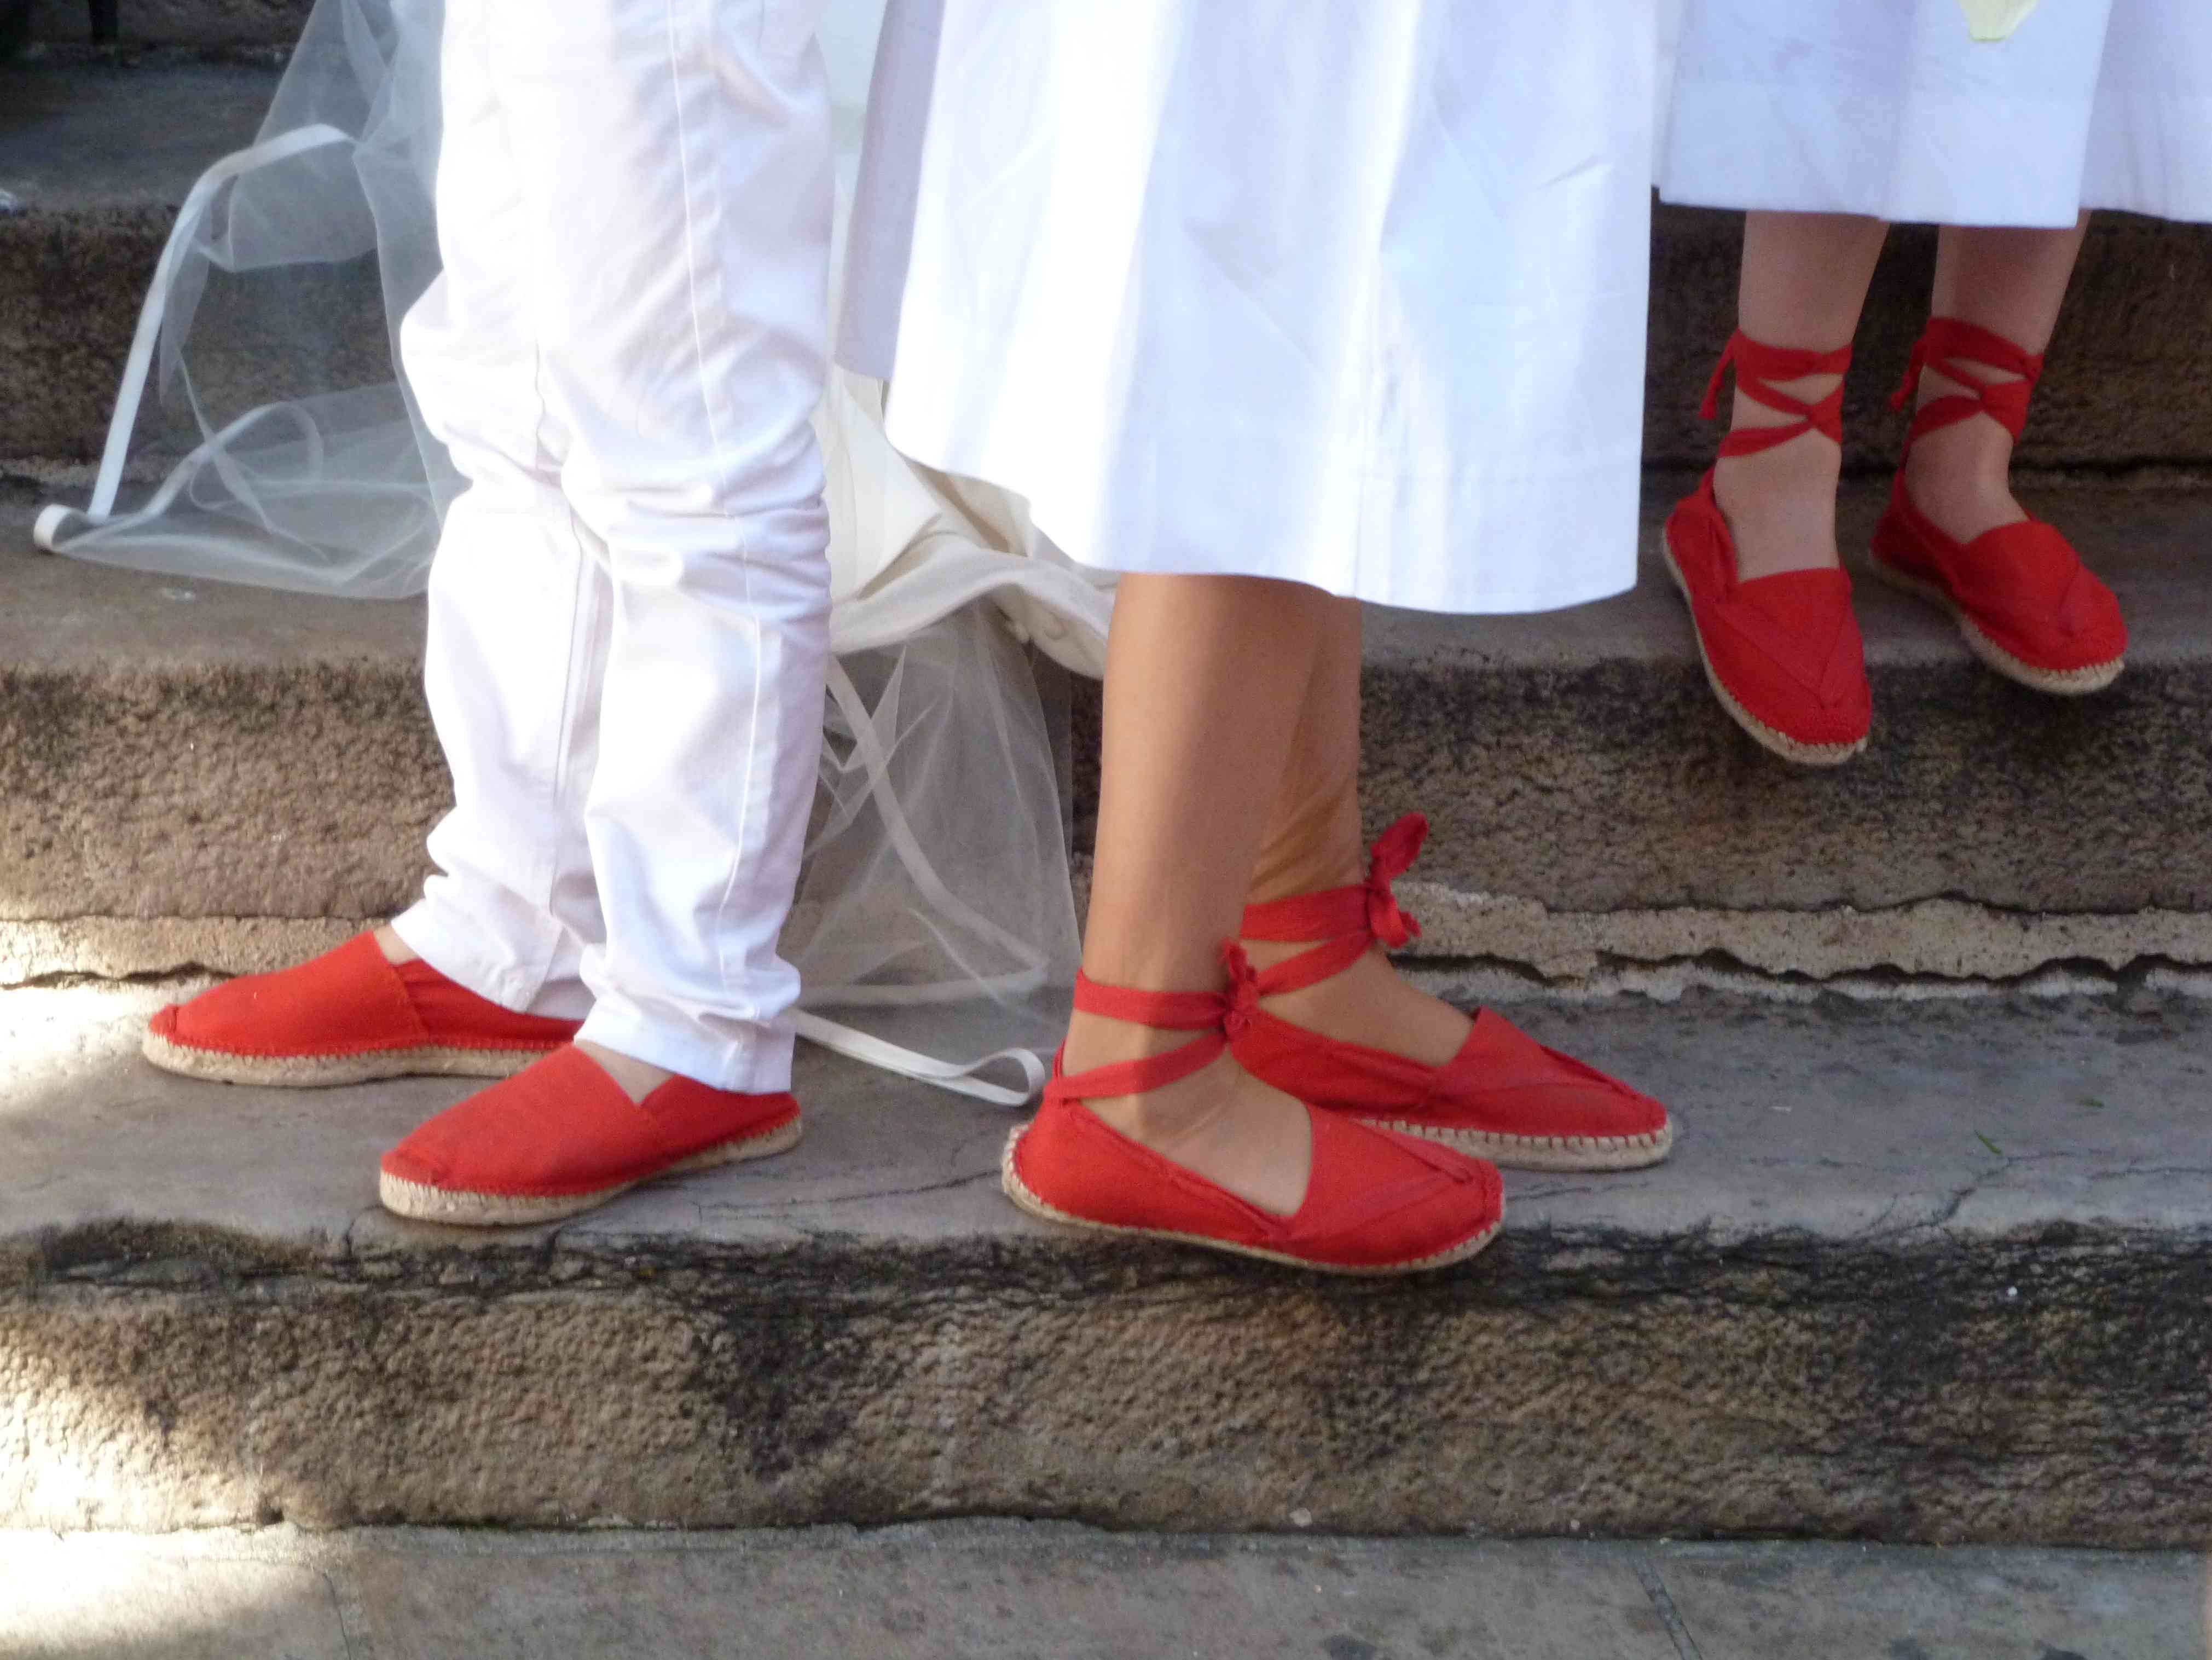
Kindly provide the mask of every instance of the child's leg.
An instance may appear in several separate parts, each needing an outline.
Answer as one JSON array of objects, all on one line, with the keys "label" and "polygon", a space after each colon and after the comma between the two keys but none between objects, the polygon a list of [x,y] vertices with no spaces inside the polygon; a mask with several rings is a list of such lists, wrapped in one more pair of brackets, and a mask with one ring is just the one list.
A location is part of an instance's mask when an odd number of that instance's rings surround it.
[{"label": "child's leg", "polygon": [[[1880,221],[1845,216],[1754,212],[1747,215],[1741,277],[1738,325],[1742,332],[1765,345],[1820,352],[1837,350],[1852,341],[1887,228]],[[1735,538],[1739,575],[1747,580],[1786,570],[1836,566],[1835,502],[1842,453],[1823,435],[1810,432],[1755,454],[1723,458],[1716,467],[1715,491]],[[1731,426],[1741,429],[1787,425],[1791,418],[1753,401],[1736,391]],[[1819,374],[1782,385],[1782,392],[1814,403],[1835,389],[1837,376]]]},{"label": "child's leg", "polygon": [[[1218,949],[1237,934],[1255,860],[1277,797],[1332,599],[1316,588],[1262,578],[1128,575],[1116,595],[1106,677],[1100,818],[1083,968],[1097,982],[1161,991],[1218,988],[1224,983]],[[1114,1128],[1262,1208],[1284,1215],[1297,1210],[1306,1189],[1311,1142],[1304,1107],[1251,1079],[1225,1056],[1188,1079],[1140,1095],[1085,1101]],[[1192,1037],[1079,1012],[1071,1022],[1064,1064],[1070,1073],[1181,1047]]]},{"label": "child's leg", "polygon": [[441,92],[443,131],[436,184],[442,275],[404,320],[402,346],[410,380],[428,423],[469,484],[447,513],[429,584],[425,678],[429,706],[455,788],[455,806],[432,832],[428,851],[438,866],[420,902],[377,935],[391,962],[422,956],[449,978],[505,1005],[581,1019],[591,1002],[580,975],[582,950],[604,934],[582,818],[593,766],[611,595],[604,567],[593,557],[560,488],[567,435],[548,415],[538,381],[537,274],[528,256],[531,199],[501,104],[492,63],[501,46],[486,6],[456,0],[441,40]]},{"label": "child's leg", "polygon": [[799,987],[776,948],[796,879],[821,745],[829,587],[822,468],[811,424],[824,372],[831,180],[827,88],[803,4],[728,5],[712,0],[585,0],[550,9],[518,0],[460,0],[483,7],[497,34],[494,80],[526,195],[525,245],[535,275],[539,377],[548,420],[562,434],[562,489],[580,538],[611,582],[597,757],[582,815],[605,931],[581,963],[595,1002],[579,1041],[641,1064],[619,1074],[635,1095],[672,1072],[726,1091],[765,1094],[788,1087],[793,1039],[777,1023]]},{"label": "child's leg", "polygon": [[[2041,356],[2051,337],[2087,228],[2087,213],[2073,228],[2062,230],[1946,227],[1941,234],[1931,314],[1967,321],[2005,338],[2033,356]],[[1905,466],[1905,486],[1914,503],[1947,534],[1964,543],[1998,526],[2027,519],[2009,489],[2012,435],[1995,420],[1984,415],[1927,433],[1913,444]],[[1917,400],[1922,405],[1958,389],[1951,379],[1931,368],[1922,378]],[[2020,379],[2005,370],[1975,364],[1964,369],[1985,385]]]}]

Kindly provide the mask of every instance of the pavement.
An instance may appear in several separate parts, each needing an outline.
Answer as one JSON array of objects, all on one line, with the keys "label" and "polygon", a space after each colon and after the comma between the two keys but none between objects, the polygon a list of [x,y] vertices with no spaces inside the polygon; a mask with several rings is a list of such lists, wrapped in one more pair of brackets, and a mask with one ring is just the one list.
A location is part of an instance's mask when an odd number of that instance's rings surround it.
[{"label": "pavement", "polygon": [[2206,1562],[2199,1554],[1907,1548],[1797,1542],[1719,1545],[1434,1538],[1382,1541],[1321,1535],[1122,1535],[1059,1524],[984,1520],[861,1530],[529,1534],[409,1529],[310,1535],[289,1527],[170,1535],[0,1534],[0,1657],[21,1660],[559,1660],[604,1656],[629,1660],[1160,1660],[1260,1656],[1334,1660],[2207,1660]]}]

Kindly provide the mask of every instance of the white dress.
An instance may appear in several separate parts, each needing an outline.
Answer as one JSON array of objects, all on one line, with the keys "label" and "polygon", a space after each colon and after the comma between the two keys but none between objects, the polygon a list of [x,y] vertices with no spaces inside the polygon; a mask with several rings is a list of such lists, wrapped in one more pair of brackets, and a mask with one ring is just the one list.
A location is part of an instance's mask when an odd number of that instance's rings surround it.
[{"label": "white dress", "polygon": [[[919,461],[1018,491],[1052,542],[1082,563],[1121,571],[1274,576],[1383,604],[1462,612],[1547,610],[1621,592],[1634,578],[1657,26],[1652,0],[1571,0],[1513,8],[1483,0],[1280,0],[1222,7],[1192,0],[915,0],[893,8],[894,26],[939,28],[933,88],[925,99],[876,87],[879,109],[927,111],[888,413],[892,441]],[[884,311],[848,295],[847,319]]]},{"label": "white dress", "polygon": [[2175,219],[2212,220],[2212,0],[2042,0],[2006,40],[1976,43],[1958,0],[1668,0],[1678,12],[1679,41],[1657,180],[1667,201],[1717,207],[1862,214],[1893,221],[2057,228],[2072,225],[2081,208],[2122,209]]}]

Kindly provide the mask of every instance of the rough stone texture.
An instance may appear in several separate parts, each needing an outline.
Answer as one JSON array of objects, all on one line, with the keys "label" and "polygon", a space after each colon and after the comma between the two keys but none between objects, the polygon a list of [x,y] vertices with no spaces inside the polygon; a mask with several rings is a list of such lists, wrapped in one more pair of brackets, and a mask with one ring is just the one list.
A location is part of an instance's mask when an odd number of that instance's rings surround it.
[{"label": "rough stone texture", "polygon": [[188,582],[19,552],[29,499],[19,490],[7,496],[6,607],[0,610],[0,919],[19,921],[188,917],[361,918],[394,910],[420,886],[425,835],[451,796],[419,685],[422,613],[418,603],[323,601],[216,583]]},{"label": "rough stone texture", "polygon": [[93,916],[59,921],[0,921],[0,988],[75,976],[111,979],[173,975],[201,969],[227,976],[272,971],[333,949],[362,926],[356,919],[172,918],[144,919]]},{"label": "rough stone texture", "polygon": [[1466,1269],[1394,1285],[1334,1282],[1048,1229],[1016,1213],[994,1190],[1005,1114],[805,1052],[810,1139],[790,1158],[646,1190],[562,1228],[496,1237],[400,1224],[372,1203],[375,1154],[466,1086],[431,1081],[303,1095],[196,1085],[147,1070],[131,1053],[149,991],[9,992],[0,1153],[12,1190],[0,1242],[1,1522],[161,1529],[252,1520],[752,1524],[1007,1512],[1147,1527],[1433,1530],[1666,1535],[1789,1532],[1907,1541],[2198,1544],[2212,1524],[2212,1173],[2197,1122],[2212,1072],[2212,1005],[2170,1000],[1779,1006],[1716,998],[1516,1010],[1525,1027],[1670,1099],[1686,1129],[1668,1165],[1613,1178],[1510,1177],[1507,1237]]},{"label": "rough stone texture", "polygon": [[[1534,900],[1461,893],[1433,882],[1400,883],[1400,896],[1424,930],[1404,954],[1412,959],[1480,960],[1527,970],[1553,985],[1583,981],[1607,969],[1697,962],[1820,981],[1887,970],[1910,976],[1978,982],[2010,981],[2060,964],[2116,971],[2151,964],[2212,964],[2212,915],[2155,911],[2106,915],[2029,913],[1938,898],[1871,912],[1844,906],[1814,911],[1681,909],[1610,912],[1556,912]],[[5,929],[0,929],[0,980],[7,960]]]},{"label": "rough stone texture", "polygon": [[[228,47],[251,46],[286,47],[297,40],[313,0],[122,0],[118,13],[124,45],[154,43]],[[32,40],[76,46],[89,40],[88,10],[82,0],[32,0]]]},{"label": "rough stone texture", "polygon": [[[200,167],[251,137],[266,105],[276,63],[200,63],[173,51],[100,54],[60,48],[0,71],[0,188],[21,197],[27,210],[0,227],[0,455],[84,458],[95,452],[143,287],[173,208]],[[2154,463],[2212,465],[2212,229],[2106,214],[2094,226],[2021,459],[2026,466],[2105,468]],[[1696,413],[1712,364],[1732,327],[1741,220],[1734,214],[1662,207],[1656,222],[1646,448],[1655,465],[1705,465],[1715,440]],[[1935,234],[1924,228],[1897,231],[1870,297],[1848,412],[1852,467],[1879,471],[1893,464],[1902,423],[1885,406],[1926,313]],[[288,38],[306,12],[305,0],[130,0],[125,29],[136,41],[274,41]],[[360,368],[369,368],[384,346],[370,289],[355,277],[325,297],[359,323]],[[266,338],[247,338],[213,371],[246,396],[269,360]],[[64,0],[40,0],[44,38],[77,39],[83,25]]]}]

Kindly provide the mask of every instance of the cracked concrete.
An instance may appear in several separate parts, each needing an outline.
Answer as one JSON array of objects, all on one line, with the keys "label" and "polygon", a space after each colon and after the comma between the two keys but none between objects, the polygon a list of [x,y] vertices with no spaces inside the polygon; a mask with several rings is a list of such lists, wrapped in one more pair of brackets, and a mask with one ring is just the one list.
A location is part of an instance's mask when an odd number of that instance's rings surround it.
[{"label": "cracked concrete", "polygon": [[497,1236],[404,1224],[374,1206],[375,1155],[467,1086],[431,1080],[299,1095],[191,1084],[136,1061],[135,1031],[161,989],[91,986],[1,995],[0,1164],[11,1172],[0,1263],[0,1517],[11,1524],[161,1529],[251,1521],[745,1525],[1001,1511],[1158,1528],[1274,1527],[1298,1510],[1328,1529],[1701,1534],[1794,1531],[1896,1540],[2162,1544],[2202,1540],[2212,1506],[2212,1162],[2197,1122],[2212,1085],[2212,1006],[2166,998],[1786,1004],[1716,996],[1519,1007],[1522,1025],[1669,1099],[1685,1124],[1673,1162],[1620,1177],[1509,1176],[1506,1238],[1468,1268],[1394,1286],[1334,1283],[1050,1230],[1012,1210],[992,1178],[1008,1114],[804,1052],[809,1139],[789,1158],[650,1188],[562,1227]]}]

